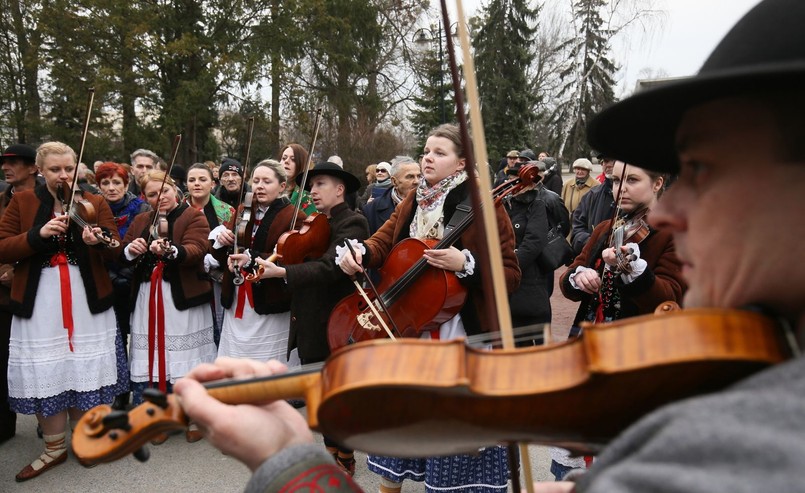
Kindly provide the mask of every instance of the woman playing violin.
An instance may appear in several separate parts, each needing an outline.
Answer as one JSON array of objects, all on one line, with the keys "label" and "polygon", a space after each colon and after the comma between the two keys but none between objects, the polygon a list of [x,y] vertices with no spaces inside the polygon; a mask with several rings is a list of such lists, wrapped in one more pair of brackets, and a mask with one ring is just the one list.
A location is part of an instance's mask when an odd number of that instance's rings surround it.
[{"label": "woman playing violin", "polygon": [[[212,171],[206,164],[195,163],[187,171],[187,195],[184,200],[186,204],[202,212],[205,216],[211,231],[219,226],[228,222],[236,214],[233,207],[212,195],[214,184],[214,176]],[[221,283],[223,272],[218,261],[209,252],[204,258],[204,268],[212,282],[214,296],[212,303],[213,317],[216,344],[218,343],[223,319],[223,308],[221,304]]]},{"label": "woman playing violin", "polygon": [[[686,286],[681,274],[681,264],[675,253],[673,238],[670,233],[652,229],[644,220],[656,203],[664,183],[663,175],[619,162],[614,167],[613,192],[620,200],[620,213],[614,229],[611,220],[605,221],[596,227],[583,250],[561,277],[560,286],[564,295],[569,299],[582,302],[574,322],[575,327],[582,321],[599,322],[615,320],[650,313],[663,301],[681,301]],[[625,235],[617,252],[614,242],[619,226]],[[610,244],[603,244],[610,237]]]},{"label": "woman playing violin", "polygon": [[[222,305],[226,308],[218,356],[246,357],[262,360],[275,359],[287,361],[291,298],[288,286],[283,280],[275,278],[254,282],[247,280],[239,286],[234,286],[232,273],[237,269],[253,270],[255,266],[255,259],[268,257],[274,250],[280,236],[290,229],[294,208],[288,199],[283,193],[286,187],[286,176],[284,168],[279,162],[270,159],[259,162],[252,171],[251,183],[253,196],[251,218],[245,228],[246,236],[242,245],[246,251],[227,256],[228,247],[234,245],[236,225],[231,222],[211,232],[217,237],[214,246],[217,258],[229,266],[223,277]],[[304,219],[304,214],[300,212],[297,221]],[[298,360],[291,362],[291,366],[298,366]]]},{"label": "woman playing violin", "polygon": [[151,231],[155,212],[139,214],[124,238],[123,263],[135,264],[134,289],[136,296],[133,311],[130,350],[130,364],[134,404],[142,403],[142,392],[146,387],[156,386],[165,391],[196,364],[214,361],[216,353],[213,337],[212,315],[209,306],[213,291],[203,272],[203,259],[209,248],[209,228],[205,216],[196,209],[177,202],[176,189],[172,180],[161,171],[151,171],[143,177],[140,184],[146,199],[154,210],[165,216],[157,223],[158,231]]},{"label": "woman playing violin", "polygon": [[[459,130],[456,126],[447,124],[435,128],[427,138],[422,161],[423,180],[417,189],[409,194],[379,231],[361,245],[356,245],[356,259],[344,248],[338,260],[343,271],[351,275],[364,269],[381,267],[393,245],[405,238],[441,239],[445,228],[457,207],[468,196],[467,179],[473,179],[467,171]],[[501,447],[489,447],[474,456],[441,457],[415,460],[370,456],[368,463],[371,470],[383,476],[383,492],[399,491],[403,479],[426,482],[426,488],[459,489],[471,484],[481,484],[472,491],[500,491],[508,482],[508,468],[505,449]],[[481,305],[480,272],[474,254],[483,238],[478,238],[473,228],[469,228],[462,236],[457,244],[446,249],[426,250],[425,257],[431,266],[455,273],[470,290],[470,295],[460,313],[424,337],[448,339],[482,332],[480,310]],[[514,237],[511,224],[503,207],[496,209],[507,288],[511,292],[517,287],[521,276],[514,250]],[[426,302],[427,294],[422,292],[422,303]]]},{"label": "woman playing violin", "polygon": [[303,190],[297,185],[296,178],[304,173],[304,166],[308,165],[309,157],[308,153],[300,144],[292,143],[285,146],[281,152],[279,160],[282,164],[285,170],[287,178],[287,187],[285,192],[295,207],[299,199],[301,193],[301,209],[305,214],[310,215],[318,211],[311,198],[308,190]]},{"label": "woman playing violin", "polygon": [[16,263],[11,292],[12,321],[8,373],[10,406],[16,413],[36,415],[43,432],[45,451],[17,475],[17,482],[30,479],[65,461],[67,457],[65,435],[67,420],[75,421],[90,407],[112,402],[115,396],[128,391],[128,374],[123,346],[117,332],[113,309],[113,288],[105,265],[119,254],[120,248],[101,248],[97,234],[103,230],[117,240],[117,228],[111,211],[102,197],[89,194],[82,196],[97,212],[97,226],[80,228],[64,214],[63,203],[76,171],[76,153],[68,146],[59,142],[50,142],[39,146],[35,161],[45,180],[45,186],[15,193],[0,222],[0,263]]},{"label": "woman playing violin", "polygon": [[[646,217],[655,205],[664,185],[663,175],[617,161],[613,173],[613,195],[620,198],[620,211],[614,227],[611,219],[600,223],[593,231],[583,250],[561,277],[560,287],[566,298],[576,301],[581,301],[570,336],[578,335],[580,322],[606,322],[634,316],[652,313],[657,306],[665,301],[680,302],[686,286],[681,274],[681,265],[676,253],[671,233],[653,230],[646,222]],[[570,469],[586,466],[582,458],[570,458],[565,451],[551,447],[551,470],[558,480]],[[624,236],[619,247],[614,239],[620,235],[618,227]],[[609,244],[603,244],[610,238]]]}]

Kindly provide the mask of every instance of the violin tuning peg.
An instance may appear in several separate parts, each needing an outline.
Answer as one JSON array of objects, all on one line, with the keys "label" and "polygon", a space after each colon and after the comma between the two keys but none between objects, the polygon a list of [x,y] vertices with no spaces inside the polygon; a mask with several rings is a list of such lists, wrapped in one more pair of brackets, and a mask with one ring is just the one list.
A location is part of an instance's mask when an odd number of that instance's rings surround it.
[{"label": "violin tuning peg", "polygon": [[143,399],[165,410],[168,406],[167,399],[167,395],[157,389],[152,388],[148,388],[143,391]]},{"label": "violin tuning peg", "polygon": [[105,429],[108,430],[119,429],[127,431],[131,430],[131,425],[129,423],[129,417],[127,411],[114,410],[102,418],[102,422]]},{"label": "violin tuning peg", "polygon": [[141,462],[145,462],[149,460],[150,456],[150,452],[146,445],[134,451],[133,454],[134,458]]}]

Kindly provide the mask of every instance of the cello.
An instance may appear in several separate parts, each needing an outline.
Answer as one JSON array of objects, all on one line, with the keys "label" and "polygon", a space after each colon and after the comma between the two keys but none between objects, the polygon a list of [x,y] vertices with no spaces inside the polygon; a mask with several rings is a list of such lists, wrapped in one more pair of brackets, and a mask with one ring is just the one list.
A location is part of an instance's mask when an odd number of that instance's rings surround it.
[{"label": "cello", "polygon": [[[435,329],[458,313],[466,300],[466,290],[459,282],[454,273],[431,267],[423,258],[424,250],[447,248],[457,241],[472,223],[474,215],[470,210],[465,217],[439,241],[408,238],[400,242],[393,247],[380,271],[382,279],[377,288],[369,297],[381,312],[385,312],[385,322],[393,320],[398,332],[395,337],[419,337],[422,332]],[[353,343],[387,336],[368,301],[360,293],[354,293],[338,303],[331,313],[328,324],[328,342],[332,351]],[[497,205],[506,198],[539,181],[539,171],[533,164],[521,167],[517,178],[503,183],[492,192]],[[428,293],[429,303],[422,303],[421,293]]]}]

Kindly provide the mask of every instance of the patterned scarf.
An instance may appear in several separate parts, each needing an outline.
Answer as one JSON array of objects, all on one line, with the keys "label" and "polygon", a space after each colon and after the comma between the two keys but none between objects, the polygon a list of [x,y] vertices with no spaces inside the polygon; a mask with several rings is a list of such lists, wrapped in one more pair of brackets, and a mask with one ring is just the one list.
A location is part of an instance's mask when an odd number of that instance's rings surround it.
[{"label": "patterned scarf", "polygon": [[443,207],[448,193],[467,179],[467,173],[462,170],[448,176],[432,187],[428,186],[423,179],[416,191],[417,209],[409,231],[410,237],[426,239],[442,239],[444,231]]},{"label": "patterned scarf", "polygon": [[217,218],[218,218],[219,224],[226,224],[230,219],[235,211],[233,207],[212,195],[210,197],[210,202],[211,202]]}]

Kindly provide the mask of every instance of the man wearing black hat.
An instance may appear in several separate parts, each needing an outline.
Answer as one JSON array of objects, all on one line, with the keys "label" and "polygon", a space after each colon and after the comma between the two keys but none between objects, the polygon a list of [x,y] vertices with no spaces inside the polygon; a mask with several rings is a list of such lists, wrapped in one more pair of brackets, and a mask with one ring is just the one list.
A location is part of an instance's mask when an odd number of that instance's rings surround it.
[{"label": "man wearing black hat", "polygon": [[[214,196],[233,207],[237,208],[242,197],[239,196],[243,180],[244,168],[240,162],[231,158],[224,158],[219,169],[219,176],[220,186]],[[244,194],[251,189],[248,185],[244,188]]]},{"label": "man wearing black hat", "polygon": [[[0,444],[15,435],[16,427],[16,414],[10,410],[8,403],[8,391],[7,372],[9,352],[9,344],[12,315],[9,308],[10,294],[10,288],[13,276],[13,265],[7,264],[0,264]],[[15,192],[34,189],[36,183],[37,169],[35,165],[36,153],[35,149],[25,144],[13,144],[5,149],[0,159],[0,163],[8,186],[5,191],[0,194],[0,218]]]},{"label": "man wearing black hat", "polygon": [[[328,218],[330,232],[327,251],[321,257],[308,260],[301,264],[280,266],[258,258],[257,262],[264,266],[263,278],[284,278],[292,294],[291,307],[291,324],[288,342],[288,352],[297,347],[301,363],[306,364],[324,361],[330,353],[327,337],[327,327],[330,313],[338,302],[354,292],[355,288],[349,277],[335,264],[336,247],[342,247],[348,237],[362,242],[369,237],[369,227],[365,216],[351,209],[346,202],[346,196],[360,189],[360,180],[334,163],[326,162],[317,165],[309,171],[306,187],[317,210]],[[352,450],[342,448],[324,436],[325,445],[343,470],[354,474],[355,461]],[[297,185],[301,186],[302,174],[296,177]]]},{"label": "man wearing black hat", "polygon": [[[648,217],[652,227],[671,231],[688,287],[684,300],[685,309],[706,308],[737,310],[754,307],[774,316],[778,326],[763,326],[750,311],[738,312],[733,322],[752,322],[743,327],[729,322],[720,310],[699,311],[716,315],[716,320],[697,326],[696,335],[674,344],[670,337],[690,324],[693,313],[668,314],[667,331],[650,349],[666,355],[697,346],[696,341],[716,343],[705,371],[689,373],[680,366],[670,367],[677,380],[685,377],[692,396],[658,408],[627,428],[604,449],[587,473],[570,482],[536,484],[539,493],[575,492],[580,493],[743,493],[804,491],[805,438],[805,360],[798,349],[805,336],[805,265],[800,256],[805,225],[797,216],[805,207],[805,158],[801,152],[805,136],[805,31],[800,27],[805,16],[805,3],[800,0],[764,0],[744,17],[723,39],[696,76],[639,93],[609,107],[591,121],[587,131],[590,144],[613,158],[658,172],[678,173],[678,177]],[[282,463],[312,439],[303,420],[280,408],[261,408],[265,421],[284,419],[266,432],[270,445],[261,436],[263,457],[271,457],[260,470],[259,483],[264,485],[286,473]],[[738,348],[761,349],[754,376],[735,375],[737,381],[722,390],[699,395],[709,389],[716,359],[735,357]],[[189,415],[202,415],[206,394],[202,386],[188,381],[176,386]],[[591,420],[600,403],[623,401],[625,411],[644,401],[639,389],[630,385],[622,394],[585,405],[576,401]],[[640,370],[634,370],[632,382],[645,382],[653,398],[665,391],[654,373],[641,379]],[[647,326],[636,328],[645,341],[659,335]],[[230,414],[214,427],[218,444],[223,440],[217,432],[233,419]],[[250,372],[276,373],[276,366],[263,365]],[[212,408],[204,415],[212,420],[223,412]],[[580,439],[577,434],[556,439]],[[342,480],[342,492],[351,486]],[[682,357],[673,361],[682,366]]]}]

